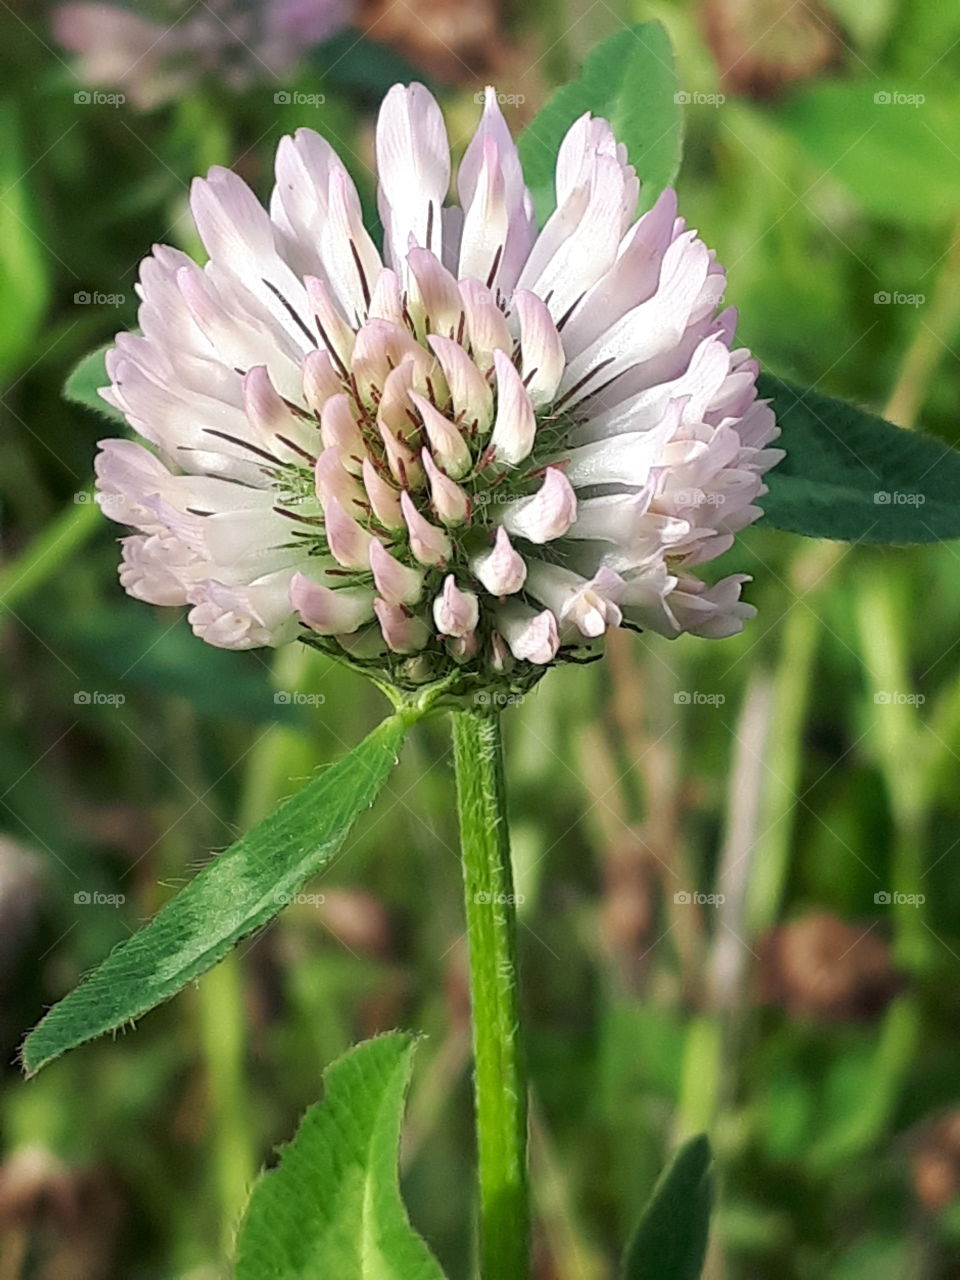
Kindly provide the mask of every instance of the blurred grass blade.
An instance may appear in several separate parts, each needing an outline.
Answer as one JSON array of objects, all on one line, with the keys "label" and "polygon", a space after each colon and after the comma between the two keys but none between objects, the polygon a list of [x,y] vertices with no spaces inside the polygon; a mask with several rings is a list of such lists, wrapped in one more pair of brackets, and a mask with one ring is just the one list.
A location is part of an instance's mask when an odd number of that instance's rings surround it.
[{"label": "blurred grass blade", "polygon": [[895,427],[884,419],[815,391],[802,389],[769,374],[760,374],[759,393],[771,400],[783,433],[776,444],[786,450],[786,457],[768,476],[769,494],[761,499],[765,525],[812,537],[880,544],[900,544],[934,542],[960,537],[960,452],[941,441]]},{"label": "blurred grass blade", "polygon": [[91,976],[49,1012],[27,1039],[22,1054],[24,1070],[31,1075],[63,1053],[103,1033],[123,1026],[171,997],[213,966],[236,942],[274,917],[308,877],[320,870],[336,853],[358,815],[373,803],[391,771],[410,720],[409,714],[391,716],[342,760],[319,773],[294,796],[201,871],[148,925],[116,948]]},{"label": "blurred grass blade", "polygon": [[622,1280],[694,1280],[701,1275],[707,1246],[712,1199],[711,1154],[707,1136],[699,1135],[686,1143],[678,1152],[659,1180],[626,1253],[622,1273]]},{"label": "blurred grass blade", "polygon": [[677,175],[682,152],[682,121],[677,99],[677,82],[672,48],[666,32],[658,22],[652,22],[624,28],[595,48],[584,61],[580,76],[558,90],[523,132],[518,143],[525,178],[533,196],[539,220],[542,225],[555,206],[554,178],[556,159],[563,136],[575,121],[587,111],[608,120],[618,141],[626,145],[629,158],[641,180],[640,207],[647,210]]},{"label": "blurred grass blade", "polygon": [[97,413],[115,423],[126,427],[126,423],[121,413],[106,402],[98,393],[98,389],[110,385],[110,379],[106,372],[105,357],[112,344],[107,344],[97,349],[81,359],[68,376],[64,386],[64,394],[65,398]]},{"label": "blurred grass blade", "polygon": [[42,242],[45,232],[37,230],[39,220],[37,207],[30,191],[30,150],[26,144],[29,126],[15,102],[5,98],[0,113],[0,274],[0,314],[5,319],[0,328],[0,380],[6,382],[31,360],[51,291],[50,253]]},{"label": "blurred grass blade", "polygon": [[404,1103],[416,1041],[409,1034],[391,1033],[355,1046],[324,1072],[324,1101],[308,1110],[293,1141],[284,1149],[278,1168],[264,1175],[256,1186],[239,1235],[236,1280],[436,1280],[444,1275],[421,1237],[412,1229],[398,1190],[398,1151]]}]

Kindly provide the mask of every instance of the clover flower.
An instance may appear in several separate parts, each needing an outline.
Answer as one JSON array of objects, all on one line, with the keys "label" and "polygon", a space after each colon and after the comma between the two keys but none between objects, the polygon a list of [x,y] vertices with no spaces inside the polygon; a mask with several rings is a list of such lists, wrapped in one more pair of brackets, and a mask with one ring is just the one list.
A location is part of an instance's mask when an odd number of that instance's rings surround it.
[{"label": "clover flower", "polygon": [[757,363],[733,344],[734,310],[718,310],[726,279],[714,256],[678,215],[672,190],[635,220],[640,183],[607,122],[584,114],[567,132],[556,161],[556,209],[539,232],[516,150],[492,89],[457,174],[458,205],[447,205],[452,165],[442,114],[430,93],[418,84],[389,91],[375,131],[384,255],[366,230],[355,186],[332,147],[309,129],[281,141],[269,214],[237,175],[218,167],[192,186],[192,212],[210,259],[203,268],[175,249],[157,246],[140,268],[140,334],[120,333],[106,363],[112,385],[101,393],[153,448],[125,440],[105,440],[97,464],[100,498],[109,516],[139,531],[123,540],[121,583],[130,594],[157,605],[190,605],[189,621],[202,639],[227,649],[282,645],[300,636],[406,686],[451,674],[533,681],[554,660],[584,656],[616,625],[720,638],[738,631],[754,611],[740,599],[743,574],[708,585],[694,571],[729,548],[737,532],[759,516],[764,473],[781,455],[767,446],[777,433],[772,410],[756,396]]}]

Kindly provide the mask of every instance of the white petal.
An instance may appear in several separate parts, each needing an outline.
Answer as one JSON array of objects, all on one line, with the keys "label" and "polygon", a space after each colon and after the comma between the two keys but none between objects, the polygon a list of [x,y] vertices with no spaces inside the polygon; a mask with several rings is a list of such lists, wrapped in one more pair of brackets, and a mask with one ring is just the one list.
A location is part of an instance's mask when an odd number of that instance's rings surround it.
[{"label": "white petal", "polygon": [[295,573],[290,584],[290,601],[293,609],[307,626],[322,636],[352,633],[374,617],[373,591],[368,588],[331,587],[319,583],[301,573]]},{"label": "white petal", "polygon": [[526,660],[543,666],[553,660],[559,648],[560,641],[556,618],[550,610],[538,612],[519,601],[509,601],[497,611],[497,627],[515,658],[522,661]]},{"label": "white petal", "polygon": [[195,179],[191,188],[191,207],[199,234],[212,261],[255,297],[304,351],[309,350],[316,336],[303,285],[277,252],[275,229],[268,215],[246,183],[230,170],[214,167],[205,179]]},{"label": "white petal", "polygon": [[480,432],[488,428],[492,416],[493,398],[490,388],[477,367],[458,343],[440,335],[431,334],[428,338],[429,345],[437,357],[449,387],[455,416],[462,417],[462,424],[467,426],[475,420],[479,425]]},{"label": "white petal", "polygon": [[191,589],[188,599],[193,606],[187,618],[198,637],[215,646],[231,649],[246,649],[265,646],[277,647],[293,640],[297,631],[297,620],[289,601],[290,570],[286,570],[263,577],[245,587],[226,587],[221,583],[211,580],[201,582]]},{"label": "white petal", "polygon": [[449,527],[460,525],[466,520],[470,507],[469,499],[465,491],[437,467],[428,449],[424,448],[421,452],[421,459],[430,486],[431,504],[443,524]]},{"label": "white petal", "polygon": [[398,271],[411,241],[440,255],[442,247],[441,209],[446,197],[450,180],[450,150],[442,113],[434,98],[423,85],[415,83],[408,86],[394,85],[383,101],[376,127],[376,148],[379,183],[378,202],[385,233],[385,247],[388,260]]},{"label": "white petal", "polygon": [[515,593],[523,587],[527,573],[526,563],[513,547],[505,528],[501,525],[497,530],[495,543],[492,549],[474,558],[471,562],[471,568],[476,577],[490,594],[499,597]]},{"label": "white petal", "polygon": [[359,323],[367,314],[373,291],[383,266],[378,252],[363,224],[361,205],[355,187],[343,168],[335,168],[330,171],[328,193],[328,214],[321,229],[321,250],[327,278],[338,298],[345,315],[351,323]]},{"label": "white petal", "polygon": [[532,200],[525,186],[517,149],[499,107],[495,90],[489,87],[485,91],[484,112],[477,130],[465,152],[458,173],[458,191],[464,215],[458,276],[471,277],[506,296],[511,295],[536,234]]},{"label": "white petal", "polygon": [[493,370],[493,351],[499,348],[508,354],[512,352],[514,343],[502,311],[497,304],[491,291],[476,280],[461,280],[459,287],[466,317],[466,331],[472,358],[485,376]]},{"label": "white petal", "polygon": [[441,634],[461,638],[473,632],[479,622],[479,605],[476,595],[471,592],[461,590],[457,585],[453,575],[448,575],[444,581],[442,592],[433,602],[433,617],[438,630]]},{"label": "white petal", "polygon": [[447,419],[424,397],[410,391],[409,397],[419,412],[434,457],[446,473],[454,479],[462,478],[470,469],[472,462],[470,450],[459,429]]},{"label": "white petal", "polygon": [[420,563],[431,566],[441,566],[449,560],[452,550],[452,545],[447,534],[430,523],[417,510],[405,489],[401,494],[401,508],[408,531],[411,550]]},{"label": "white petal", "polygon": [[538,296],[522,289],[514,295],[513,303],[518,316],[520,328],[521,370],[522,380],[535,407],[544,406],[552,400],[560,383],[565,364],[565,356],[560,337],[548,308]]},{"label": "white petal", "polygon": [[408,311],[415,324],[418,337],[423,338],[428,332],[437,333],[455,340],[464,323],[463,306],[456,280],[433,254],[425,249],[412,248],[406,256],[408,271]]},{"label": "white petal", "polygon": [[509,532],[538,544],[544,544],[565,534],[576,518],[578,507],[576,494],[565,473],[556,466],[545,469],[542,486],[535,494],[503,506],[498,517]]},{"label": "white petal", "polygon": [[336,497],[330,496],[323,502],[326,537],[330,552],[338,563],[345,568],[365,570],[368,566],[369,558],[369,547],[372,535],[366,530],[350,515]]},{"label": "white petal", "polygon": [[374,602],[374,609],[387,645],[392,651],[403,654],[419,652],[429,640],[429,630],[423,619],[411,615],[401,606],[391,606],[384,600],[377,598]]},{"label": "white petal", "polygon": [[660,282],[656,293],[648,300],[631,309],[567,365],[561,386],[568,394],[564,403],[573,404],[632,366],[648,360],[677,346],[691,319],[691,310],[705,278],[709,263],[708,251],[702,242],[691,239],[695,233],[688,233],[671,244],[664,256]]},{"label": "white petal", "polygon": [[404,521],[400,505],[400,495],[396,487],[378,473],[369,457],[363,457],[362,474],[365,489],[373,512],[376,518],[385,529],[396,531],[404,528]]},{"label": "white petal", "polygon": [[562,623],[568,622],[577,627],[583,635],[592,638],[602,635],[608,627],[618,627],[623,616],[616,602],[622,595],[625,585],[623,579],[611,570],[602,567],[590,581],[561,566],[534,560],[528,563],[528,572],[525,590],[546,605]]},{"label": "white petal", "polygon": [[497,414],[490,440],[490,446],[497,459],[514,466],[523,461],[532,451],[536,435],[536,420],[531,399],[514,365],[507,355],[498,350],[494,352],[497,388]]},{"label": "white petal", "polygon": [[369,559],[370,567],[378,593],[390,605],[411,605],[417,603],[422,593],[424,575],[422,571],[403,565],[385,549],[379,540],[373,539],[370,545]]}]

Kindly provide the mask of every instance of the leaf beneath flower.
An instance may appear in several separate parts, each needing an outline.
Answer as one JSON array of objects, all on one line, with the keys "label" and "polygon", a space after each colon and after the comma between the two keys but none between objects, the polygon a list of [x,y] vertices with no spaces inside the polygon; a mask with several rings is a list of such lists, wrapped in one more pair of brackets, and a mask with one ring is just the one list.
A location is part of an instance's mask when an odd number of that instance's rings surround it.
[{"label": "leaf beneath flower", "polygon": [[110,379],[106,372],[105,357],[112,343],[96,349],[81,359],[68,376],[64,385],[64,394],[65,398],[95,412],[111,421],[126,427],[126,422],[122,414],[106,402],[98,393],[99,388],[109,386]]},{"label": "leaf beneath flower", "polygon": [[443,1273],[421,1237],[412,1229],[400,1196],[397,1167],[401,1122],[416,1040],[408,1034],[391,1033],[355,1046],[324,1072],[324,1101],[308,1110],[293,1141],[283,1150],[278,1168],[265,1174],[256,1186],[239,1233],[236,1280],[386,1280],[443,1280]]},{"label": "leaf beneath flower", "polygon": [[932,542],[960,537],[960,452],[934,438],[900,428],[860,408],[812,390],[804,390],[769,374],[760,374],[758,394],[771,400],[783,433],[775,443],[786,451],[786,457],[766,478],[770,493],[760,500],[764,510],[763,524],[806,536],[880,544],[902,544]]},{"label": "leaf beneath flower", "polygon": [[310,877],[323,868],[338,851],[357,816],[374,802],[396,761],[410,719],[396,714],[385,721],[347,756],[312,779],[299,792],[222,854],[215,857],[148,925],[119,945],[87,980],[51,1010],[27,1038],[22,1055],[25,1072],[32,1074],[71,1048],[132,1021],[163,1002],[215,965],[239,939],[270,921]]}]

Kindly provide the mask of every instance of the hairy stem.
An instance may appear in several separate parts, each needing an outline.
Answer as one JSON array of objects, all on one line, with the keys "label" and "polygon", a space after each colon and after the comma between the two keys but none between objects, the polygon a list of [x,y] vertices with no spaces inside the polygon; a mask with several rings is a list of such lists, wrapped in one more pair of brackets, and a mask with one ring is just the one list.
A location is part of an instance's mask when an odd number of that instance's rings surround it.
[{"label": "hairy stem", "polygon": [[516,943],[516,909],[510,857],[499,713],[460,709],[452,715],[469,952],[474,1048],[474,1082],[479,1170],[482,1280],[522,1280],[529,1275],[529,1217],[527,1175],[527,1089],[521,1041]]}]

